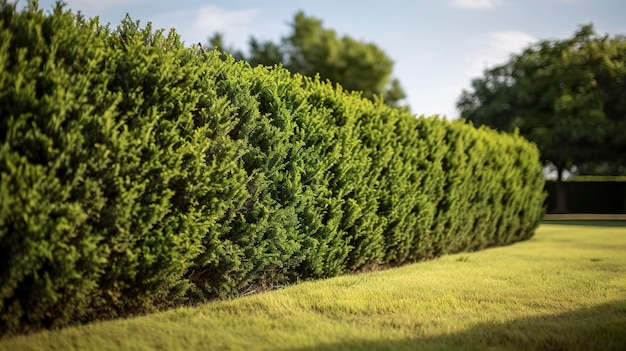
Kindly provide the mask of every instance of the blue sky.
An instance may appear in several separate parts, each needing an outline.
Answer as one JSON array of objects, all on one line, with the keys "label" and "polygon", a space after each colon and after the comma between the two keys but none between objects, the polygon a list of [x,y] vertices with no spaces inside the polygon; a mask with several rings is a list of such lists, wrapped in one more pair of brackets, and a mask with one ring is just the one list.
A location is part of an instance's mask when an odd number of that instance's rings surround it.
[{"label": "blue sky", "polygon": [[[471,79],[480,76],[485,68],[506,62],[511,53],[517,53],[531,43],[543,39],[566,38],[572,36],[581,24],[593,23],[599,33],[626,34],[626,0],[387,0],[383,1],[355,0],[276,1],[228,0],[65,0],[69,9],[82,12],[87,17],[99,16],[102,22],[116,26],[126,13],[143,24],[151,21],[156,28],[175,28],[186,43],[205,42],[216,31],[222,32],[226,43],[240,49],[246,49],[250,36],[275,41],[289,33],[288,24],[299,10],[323,20],[325,27],[333,29],[340,35],[348,35],[356,39],[375,43],[395,62],[393,75],[398,78],[408,95],[407,101],[413,113],[429,115],[437,114],[452,119],[458,116],[455,104],[462,90],[470,87]],[[54,0],[40,0],[40,7],[46,10],[53,8]]]}]

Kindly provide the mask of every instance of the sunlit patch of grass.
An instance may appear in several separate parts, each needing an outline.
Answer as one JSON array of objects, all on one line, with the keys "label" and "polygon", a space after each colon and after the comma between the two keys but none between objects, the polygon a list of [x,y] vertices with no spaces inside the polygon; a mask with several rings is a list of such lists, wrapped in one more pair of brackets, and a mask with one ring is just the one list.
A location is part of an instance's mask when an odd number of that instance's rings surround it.
[{"label": "sunlit patch of grass", "polygon": [[2,340],[0,346],[4,350],[282,350],[410,350],[417,349],[458,350],[510,349],[623,350],[626,346],[626,225],[576,224],[575,223],[543,224],[533,239],[511,246],[455,255],[394,269],[300,284],[272,292],[236,299],[211,303],[194,308],[182,308],[148,316],[100,323]]}]

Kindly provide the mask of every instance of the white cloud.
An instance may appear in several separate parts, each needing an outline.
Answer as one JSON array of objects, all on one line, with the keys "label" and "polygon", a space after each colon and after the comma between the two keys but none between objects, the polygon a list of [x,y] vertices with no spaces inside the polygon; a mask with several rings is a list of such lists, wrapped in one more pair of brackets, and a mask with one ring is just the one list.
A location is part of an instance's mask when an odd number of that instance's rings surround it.
[{"label": "white cloud", "polygon": [[208,5],[209,6],[204,6],[197,10],[197,14],[193,23],[193,28],[197,30],[218,31],[227,31],[235,28],[244,27],[259,13],[259,9],[251,9],[236,11],[229,11],[216,6]]},{"label": "white cloud", "polygon": [[145,0],[108,0],[104,1],[100,0],[65,0],[64,2],[68,4],[67,8],[80,10],[89,16],[97,16],[109,10],[115,9],[120,7],[127,6],[132,3],[136,3],[145,2]]},{"label": "white cloud", "polygon": [[531,35],[520,31],[513,30],[491,33],[485,36],[480,36],[473,41],[476,45],[481,45],[471,53],[466,60],[467,73],[473,77],[481,76],[484,69],[505,63],[509,59],[511,54],[519,53],[530,44],[536,42],[538,39]]},{"label": "white cloud", "polygon": [[492,8],[500,4],[502,0],[452,0],[450,4],[453,7],[462,8],[479,9],[483,9]]},{"label": "white cloud", "polygon": [[537,38],[527,33],[513,30],[513,31],[496,32],[489,35],[489,50],[498,55],[507,55],[511,53],[518,52],[530,44],[537,41]]},{"label": "white cloud", "polygon": [[220,32],[224,34],[225,44],[228,46],[232,45],[238,49],[243,49],[247,46],[247,42],[251,32],[250,25],[255,16],[259,14],[261,10],[255,9],[248,9],[231,11],[217,6],[207,5],[199,8],[166,13],[156,16],[153,22],[156,28],[170,28],[175,27],[176,31],[187,44],[201,43],[206,44],[209,38],[216,32]]}]

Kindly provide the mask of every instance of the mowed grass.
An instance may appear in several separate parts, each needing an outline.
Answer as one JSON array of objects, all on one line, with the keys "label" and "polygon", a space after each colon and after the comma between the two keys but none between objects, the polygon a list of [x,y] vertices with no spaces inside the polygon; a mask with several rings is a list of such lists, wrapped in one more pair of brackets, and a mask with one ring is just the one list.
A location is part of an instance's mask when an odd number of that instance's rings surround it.
[{"label": "mowed grass", "polygon": [[131,319],[105,322],[57,331],[3,339],[0,343],[1,350],[409,350],[626,350],[626,221],[576,221],[572,222],[556,221],[542,224],[534,238],[511,246],[449,256],[400,268],[295,285],[284,289],[236,299],[211,303],[194,308],[183,308]]}]

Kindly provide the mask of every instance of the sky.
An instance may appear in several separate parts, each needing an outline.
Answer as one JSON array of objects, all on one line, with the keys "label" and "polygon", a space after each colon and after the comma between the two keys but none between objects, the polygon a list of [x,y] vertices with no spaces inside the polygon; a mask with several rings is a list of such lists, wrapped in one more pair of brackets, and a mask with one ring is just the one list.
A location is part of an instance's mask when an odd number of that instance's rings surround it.
[{"label": "sky", "polygon": [[[592,23],[598,33],[611,35],[626,34],[626,0],[359,0],[319,0],[311,1],[289,0],[264,1],[238,0],[64,0],[67,8],[80,12],[87,17],[99,17],[101,22],[117,26],[127,13],[142,25],[152,21],[153,27],[166,29],[175,28],[186,44],[205,43],[216,32],[222,32],[226,46],[246,51],[251,36],[261,40],[277,41],[290,33],[289,25],[298,11],[322,20],[324,27],[335,30],[337,34],[377,45],[394,61],[393,76],[398,79],[408,96],[407,103],[415,115],[437,115],[450,119],[458,118],[459,113],[455,105],[463,90],[470,89],[472,79],[481,77],[484,69],[505,63],[512,54],[519,53],[530,44],[546,39],[562,39],[571,37],[581,25]],[[40,8],[50,10],[54,7],[55,0],[39,0]]]}]

